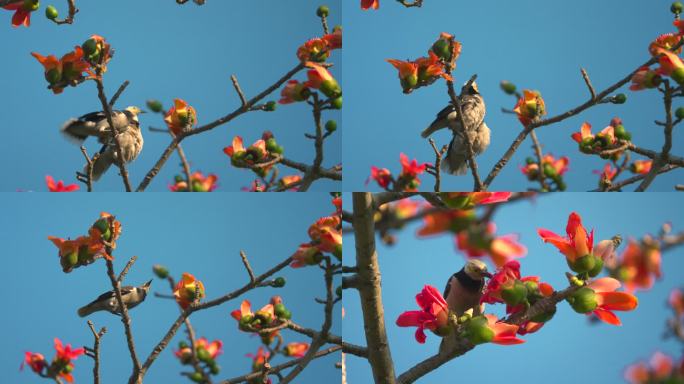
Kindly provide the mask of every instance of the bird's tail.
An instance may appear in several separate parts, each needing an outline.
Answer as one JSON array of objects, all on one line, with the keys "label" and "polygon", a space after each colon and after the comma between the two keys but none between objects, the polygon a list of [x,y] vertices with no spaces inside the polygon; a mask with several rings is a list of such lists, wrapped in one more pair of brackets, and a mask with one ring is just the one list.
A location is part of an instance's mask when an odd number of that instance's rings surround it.
[{"label": "bird's tail", "polygon": [[80,308],[79,308],[77,312],[80,317],[84,317],[89,315],[101,309],[97,307],[91,303],[87,305]]},{"label": "bird's tail", "polygon": [[[106,172],[114,161],[114,152],[110,150],[107,150],[99,154],[100,155],[93,164],[93,170],[92,177],[93,181],[99,180],[102,175]],[[87,164],[85,169],[83,173],[87,173]]]},{"label": "bird's tail", "polygon": [[465,155],[457,152],[453,149],[454,142],[453,139],[450,145],[446,156],[442,162],[441,167],[443,171],[449,174],[458,175],[463,175],[467,174],[468,167]]},{"label": "bird's tail", "polygon": [[426,138],[433,134],[435,132],[443,128],[447,127],[447,126],[444,122],[437,120],[421,132],[421,136],[422,138]]},{"label": "bird's tail", "polygon": [[98,133],[94,127],[88,125],[84,122],[74,118],[71,118],[65,122],[62,126],[60,130],[63,135],[69,140],[77,144],[81,144],[88,136],[93,135],[97,135]]}]

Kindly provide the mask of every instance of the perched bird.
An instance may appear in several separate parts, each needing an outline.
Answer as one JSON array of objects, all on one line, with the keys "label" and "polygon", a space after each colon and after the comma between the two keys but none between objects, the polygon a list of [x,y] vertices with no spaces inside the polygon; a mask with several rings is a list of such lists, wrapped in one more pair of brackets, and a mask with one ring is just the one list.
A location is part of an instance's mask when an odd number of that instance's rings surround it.
[{"label": "perched bird", "polygon": [[[486,264],[479,260],[475,259],[470,259],[461,270],[451,276],[446,285],[443,295],[450,310],[460,317],[467,311],[472,310],[472,315],[475,316],[481,315],[484,311],[484,304],[480,304],[480,300],[485,286],[484,278],[493,276],[488,272]],[[440,352],[450,349],[454,343],[455,336],[453,333],[443,339],[440,345]]]},{"label": "perched bird", "polygon": [[[78,314],[80,317],[84,317],[95,312],[104,310],[114,314],[120,314],[120,310],[116,296],[114,291],[112,290],[101,295],[90,303],[78,310]],[[128,309],[133,308],[145,300],[151,284],[152,280],[139,287],[127,286],[121,288],[122,299]]]},{"label": "perched bird", "polygon": [[[86,114],[77,119],[73,118],[64,123],[61,130],[66,137],[80,145],[90,136],[97,137],[99,142],[103,144],[98,157],[93,165],[93,180],[97,181],[118,158],[118,153],[115,139],[104,112],[100,111]],[[139,108],[132,105],[121,111],[112,111],[112,121],[117,131],[122,150],[122,158],[125,163],[133,161],[141,152],[143,145],[143,140],[137,115],[144,112]]]},{"label": "perched bird", "polygon": [[[451,174],[460,175],[467,174],[466,148],[462,130],[456,107],[450,104],[440,111],[434,121],[421,134],[422,138],[427,138],[435,132],[448,126],[452,131],[453,137],[449,145],[445,160],[442,164],[442,170]],[[470,86],[465,85],[462,89],[460,98],[464,122],[467,128],[467,134],[471,142],[474,156],[478,155],[486,150],[490,143],[490,130],[484,121],[486,110],[485,103],[478,90],[476,82],[472,82]]]}]

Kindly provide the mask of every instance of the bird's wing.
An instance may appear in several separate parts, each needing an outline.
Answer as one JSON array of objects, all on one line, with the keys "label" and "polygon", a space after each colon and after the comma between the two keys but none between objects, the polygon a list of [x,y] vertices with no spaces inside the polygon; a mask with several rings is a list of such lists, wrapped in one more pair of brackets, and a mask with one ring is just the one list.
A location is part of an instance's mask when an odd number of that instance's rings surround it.
[{"label": "bird's wing", "polygon": [[441,129],[449,126],[448,116],[455,111],[455,107],[450,104],[437,113],[436,117],[433,121],[426,129],[421,132],[421,137],[426,138],[435,132]]},{"label": "bird's wing", "polygon": [[97,122],[105,118],[106,118],[106,114],[102,111],[96,111],[98,112],[93,112],[85,114],[79,117],[79,121],[82,121]]},{"label": "bird's wing", "polygon": [[452,280],[454,279],[454,275],[452,275],[447,281],[447,283],[444,290],[443,297],[446,299],[448,295],[449,291],[450,292]]},{"label": "bird's wing", "polygon": [[456,107],[453,104],[449,103],[449,104],[437,113],[435,120],[436,121],[443,119],[447,119],[447,118],[449,114],[456,111]]},{"label": "bird's wing", "polygon": [[[100,301],[107,300],[115,297],[115,293],[112,289],[112,291],[108,291],[102,294],[95,299],[90,304]],[[130,286],[126,286],[121,288],[121,295],[124,296],[131,293],[135,287]]]}]

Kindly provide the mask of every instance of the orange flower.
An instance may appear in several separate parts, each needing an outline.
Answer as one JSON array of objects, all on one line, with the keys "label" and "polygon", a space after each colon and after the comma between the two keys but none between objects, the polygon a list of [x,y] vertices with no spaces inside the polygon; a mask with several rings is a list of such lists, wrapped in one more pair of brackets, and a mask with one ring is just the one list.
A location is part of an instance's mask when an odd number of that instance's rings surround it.
[{"label": "orange flower", "polygon": [[76,46],[74,51],[65,54],[59,61],[53,54],[46,57],[34,52],[31,53],[45,69],[45,77],[49,84],[54,94],[60,94],[66,86],[76,84],[84,80],[83,72],[93,75],[90,69],[90,64],[84,61],[84,53],[81,47]]},{"label": "orange flower", "polygon": [[20,370],[23,370],[24,365],[28,365],[32,371],[39,374],[48,366],[47,362],[42,354],[38,353],[29,352],[25,352],[25,358],[20,367]]},{"label": "orange flower", "polygon": [[78,190],[79,186],[76,184],[65,185],[62,180],[56,183],[55,182],[52,176],[48,175],[47,174],[46,179],[47,187],[50,192],[72,192]]},{"label": "orange flower", "polygon": [[289,80],[286,85],[281,92],[281,98],[279,101],[280,104],[286,104],[303,101],[307,99],[310,95],[310,90],[305,84],[300,82],[296,80]]},{"label": "orange flower", "polygon": [[439,211],[425,216],[423,220],[424,226],[418,230],[417,235],[420,236],[427,236],[440,234],[447,231],[457,233],[466,229],[475,218],[475,210],[452,209],[452,210]]},{"label": "orange flower", "polygon": [[183,309],[187,309],[195,300],[199,300],[205,297],[205,291],[203,283],[195,278],[191,273],[183,273],[182,278],[178,283],[173,292],[175,298],[177,302]]},{"label": "orange flower", "polygon": [[512,194],[511,192],[444,192],[439,194],[443,201],[448,207],[458,209],[471,209],[478,205],[492,204],[493,203],[504,202],[508,200]]},{"label": "orange flower", "polygon": [[241,153],[246,152],[246,151],[243,145],[243,139],[239,136],[235,136],[232,141],[232,145],[225,148],[224,149],[224,153],[226,153],[231,158],[237,154]]},{"label": "orange flower", "polygon": [[472,318],[466,325],[465,336],[475,345],[490,342],[502,345],[512,345],[524,343],[525,341],[516,337],[519,326],[502,322],[493,314],[488,314]]},{"label": "orange flower", "polygon": [[174,135],[178,135],[185,131],[190,130],[197,122],[197,117],[195,109],[183,100],[176,98],[174,101],[174,106],[168,110],[164,119],[169,129]]},{"label": "orange flower", "polygon": [[[546,174],[547,170],[551,170],[552,174],[555,173],[555,175],[562,176],[568,169],[569,158],[565,156],[556,159],[550,154],[546,154],[542,159],[542,165]],[[532,162],[520,167],[522,173],[526,175],[529,180],[536,180],[539,174],[539,166],[536,162]]]},{"label": "orange flower", "polygon": [[621,285],[618,280],[608,277],[604,277],[591,282],[587,287],[595,292],[596,308],[591,312],[604,322],[614,325],[621,325],[620,319],[611,311],[630,311],[635,309],[639,303],[635,296],[625,292],[615,292]]},{"label": "orange flower", "polygon": [[451,81],[453,80],[451,76],[444,72],[444,67],[440,61],[439,57],[432,51],[429,51],[429,57],[422,57],[416,60],[415,63],[418,67],[417,71],[418,75],[418,83],[420,86],[432,84],[438,77],[442,77],[447,80]]},{"label": "orange flower", "polygon": [[595,171],[593,172],[600,175],[599,185],[602,186],[610,185],[617,174],[617,169],[612,167],[610,163],[606,163],[602,171]]},{"label": "orange flower", "polygon": [[374,9],[378,9],[379,7],[379,0],[361,0],[361,7],[363,10]]},{"label": "orange flower", "polygon": [[303,357],[307,351],[309,347],[309,343],[299,342],[293,342],[285,345],[284,352],[285,356],[289,356],[299,358]]},{"label": "orange flower", "polygon": [[292,256],[293,260],[290,266],[293,268],[297,268],[310,265],[317,265],[322,259],[322,255],[319,249],[315,246],[309,243],[304,243],[299,246],[296,252]]},{"label": "orange flower", "polygon": [[324,62],[330,55],[330,51],[334,49],[341,48],[342,40],[341,30],[339,30],[334,33],[325,35],[321,38],[316,38],[309,40],[297,49],[297,57],[303,62]]},{"label": "orange flower", "polygon": [[515,235],[508,235],[495,237],[496,227],[493,223],[489,223],[484,231],[479,231],[464,230],[457,233],[456,236],[457,248],[465,253],[467,257],[472,258],[481,257],[485,255],[489,255],[496,266],[501,267],[515,257],[524,257],[527,252],[527,248],[518,242]]},{"label": "orange flower", "polygon": [[409,93],[417,86],[418,82],[418,64],[414,62],[408,61],[404,61],[393,59],[387,59],[386,61],[393,65],[399,72],[398,76],[404,93]]},{"label": "orange flower", "polygon": [[335,31],[331,34],[327,34],[322,37],[322,39],[326,41],[328,45],[330,50],[338,49],[342,48],[342,30],[343,29],[339,28],[334,30]]},{"label": "orange flower", "polygon": [[326,68],[314,63],[308,62],[306,67],[313,68],[307,72],[308,81],[304,83],[305,86],[320,90],[322,93],[330,98],[336,98],[342,95],[341,89],[338,83]]},{"label": "orange flower", "polygon": [[109,43],[107,43],[103,37],[98,35],[92,35],[82,46],[85,57],[85,60],[93,66],[97,66],[101,64],[101,73],[105,73],[107,70],[107,66],[106,66],[111,59],[113,52]]},{"label": "orange flower", "polygon": [[662,79],[655,71],[651,70],[647,65],[638,69],[632,77],[631,79],[632,83],[629,89],[635,91],[646,89],[656,88],[661,83]]},{"label": "orange flower", "polygon": [[341,217],[336,215],[321,218],[309,228],[308,233],[314,245],[322,252],[335,252],[338,248],[342,246],[342,237],[341,230],[337,229],[341,226]]},{"label": "orange flower", "polygon": [[636,160],[632,163],[630,167],[630,171],[636,174],[640,174],[644,175],[649,173],[652,167],[653,160]]},{"label": "orange flower", "polygon": [[523,97],[519,99],[513,111],[517,114],[519,120],[524,126],[528,126],[532,121],[546,115],[545,104],[543,99],[538,91],[524,90],[523,93]]},{"label": "orange flower", "polygon": [[[258,350],[256,355],[252,354],[245,355],[253,359],[252,371],[257,372],[261,371],[265,363],[269,361],[270,356],[270,352],[264,350],[264,348],[260,346]],[[266,383],[269,384],[271,383],[270,379],[267,379]]]},{"label": "orange flower", "polygon": [[[253,329],[257,329],[267,328],[276,319],[274,309],[274,305],[269,303],[255,313],[251,312],[251,303],[247,300],[243,300],[239,309],[231,312],[231,316],[238,321],[239,329],[246,331],[253,331]],[[247,329],[246,326],[252,327]]]},{"label": "orange flower", "polygon": [[59,339],[55,337],[54,341],[55,345],[55,349],[57,353],[53,360],[51,366],[61,368],[58,372],[57,376],[62,378],[71,384],[73,381],[73,377],[71,373],[75,365],[70,361],[77,358],[85,353],[85,348],[72,349],[70,344],[67,344],[65,348]]},{"label": "orange flower", "polygon": [[288,175],[282,177],[279,182],[279,187],[285,189],[289,189],[294,191],[298,190],[296,186],[291,187],[287,187],[292,184],[298,183],[302,180],[302,176],[300,175]]},{"label": "orange flower", "polygon": [[386,168],[379,168],[371,165],[371,174],[365,183],[367,185],[371,179],[372,180],[376,181],[380,187],[384,189],[388,189],[389,185],[392,181],[392,176],[390,171]]},{"label": "orange flower", "polygon": [[647,237],[645,243],[641,244],[631,239],[620,257],[619,265],[619,276],[626,286],[628,292],[632,292],[638,289],[647,290],[652,287],[655,279],[661,277],[661,253],[658,244]]},{"label": "orange flower", "polygon": [[[660,49],[664,49],[669,51],[681,41],[682,35],[669,33],[661,35],[654,41],[649,45],[649,51],[653,56],[657,56]],[[680,46],[677,50],[673,51],[675,54],[679,54],[682,52],[682,48]]]},{"label": "orange flower", "polygon": [[680,84],[684,84],[684,62],[675,54],[665,49],[659,48],[661,49],[657,49],[657,53],[662,55],[659,58],[660,69],[659,67],[656,72],[660,75],[665,75],[671,77],[675,81]]}]

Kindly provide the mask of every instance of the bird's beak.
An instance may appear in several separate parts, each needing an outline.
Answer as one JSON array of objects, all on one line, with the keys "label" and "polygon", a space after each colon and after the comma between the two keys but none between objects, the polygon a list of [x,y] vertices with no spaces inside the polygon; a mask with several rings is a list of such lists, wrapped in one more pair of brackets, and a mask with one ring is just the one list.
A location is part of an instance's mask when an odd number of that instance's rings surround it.
[{"label": "bird's beak", "polygon": [[140,109],[138,113],[141,114],[149,113],[147,111]]},{"label": "bird's beak", "polygon": [[148,289],[150,286],[153,280],[152,278],[151,280],[150,280],[144,284],[144,288]]}]

